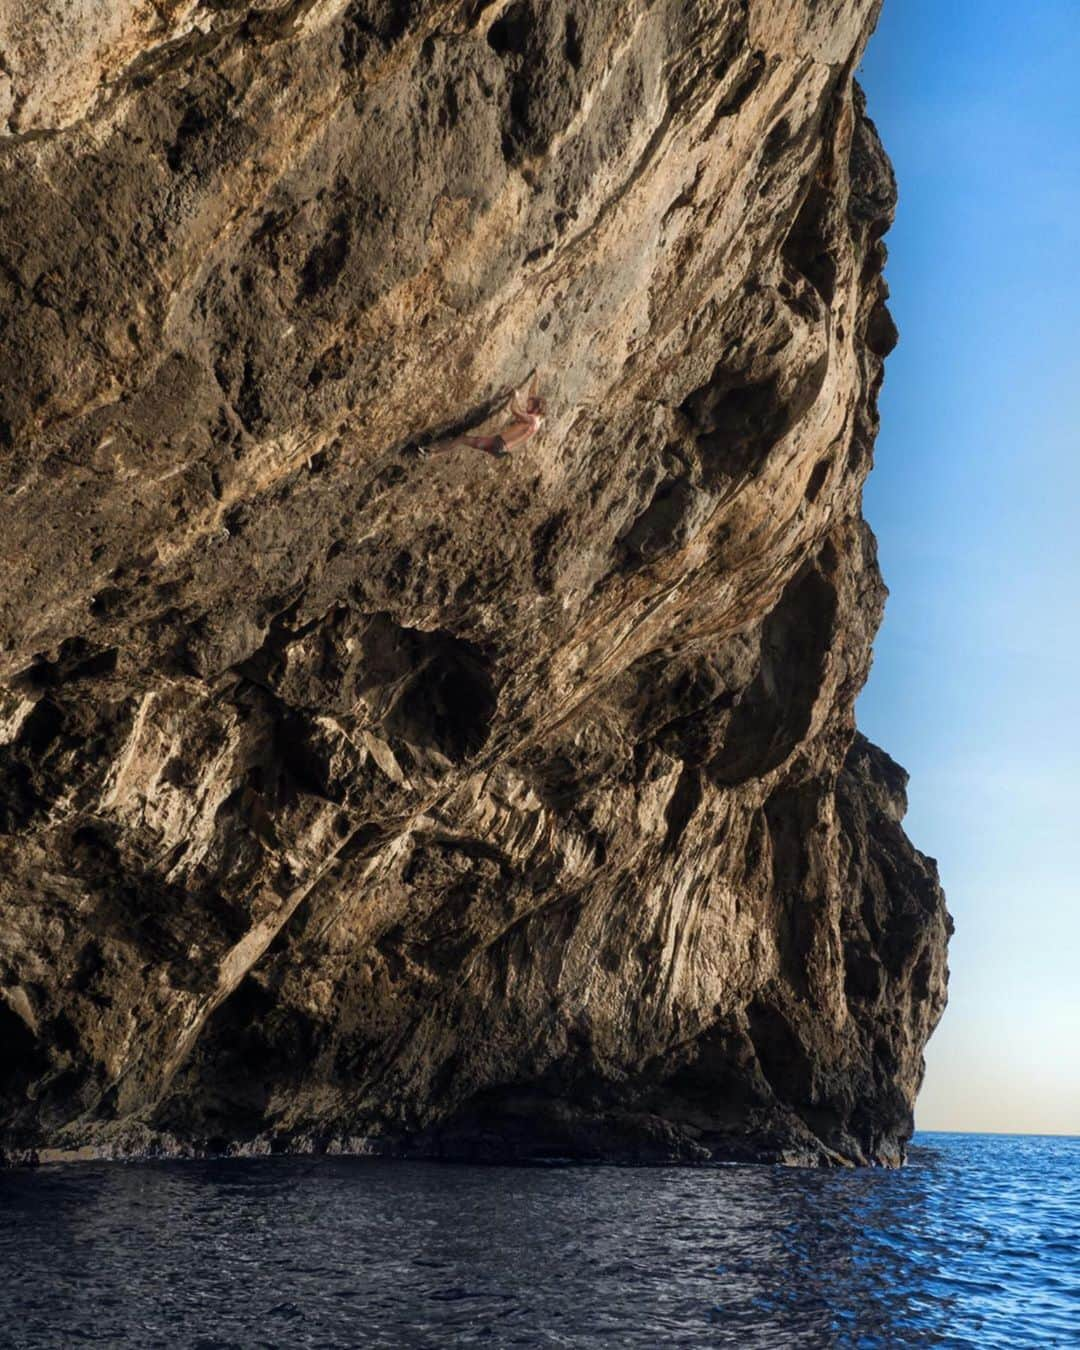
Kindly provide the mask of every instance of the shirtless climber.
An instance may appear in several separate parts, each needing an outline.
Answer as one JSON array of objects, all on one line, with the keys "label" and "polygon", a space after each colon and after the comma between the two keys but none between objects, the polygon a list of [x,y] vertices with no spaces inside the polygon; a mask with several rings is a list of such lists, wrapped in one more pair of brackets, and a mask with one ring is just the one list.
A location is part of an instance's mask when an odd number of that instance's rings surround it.
[{"label": "shirtless climber", "polygon": [[519,401],[519,393],[515,390],[510,399],[509,406],[512,418],[499,433],[488,435],[459,435],[445,446],[449,449],[461,444],[481,450],[499,458],[508,457],[511,449],[523,445],[537,433],[543,424],[545,415],[545,401],[538,393],[539,376],[537,372],[532,379],[524,404]]},{"label": "shirtless climber", "polygon": [[459,443],[485,451],[497,457],[507,457],[511,449],[523,445],[537,433],[544,421],[545,402],[538,394],[539,373],[534,373],[524,405],[520,404],[517,390],[512,393],[509,406],[513,418],[500,433],[492,435],[462,435],[457,438]]}]

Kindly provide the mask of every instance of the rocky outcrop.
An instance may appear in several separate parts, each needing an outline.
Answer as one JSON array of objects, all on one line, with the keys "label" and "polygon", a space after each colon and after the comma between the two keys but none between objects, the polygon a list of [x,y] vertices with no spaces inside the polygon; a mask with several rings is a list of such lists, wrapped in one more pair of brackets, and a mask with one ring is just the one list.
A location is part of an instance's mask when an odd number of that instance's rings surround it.
[{"label": "rocky outcrop", "polygon": [[[11,1156],[37,1149],[329,1148],[478,1157],[762,1158],[895,1163],[909,1134],[924,1045],[944,1006],[947,916],[935,869],[903,836],[904,773],[853,730],[884,594],[861,506],[884,358],[895,340],[881,273],[895,184],[851,74],[876,15],[875,0],[410,0],[183,0],[95,5],[10,4],[0,32],[3,524],[0,728],[0,1138]],[[505,460],[453,443],[455,433],[497,426],[500,403],[536,367],[549,405],[542,434]]]}]

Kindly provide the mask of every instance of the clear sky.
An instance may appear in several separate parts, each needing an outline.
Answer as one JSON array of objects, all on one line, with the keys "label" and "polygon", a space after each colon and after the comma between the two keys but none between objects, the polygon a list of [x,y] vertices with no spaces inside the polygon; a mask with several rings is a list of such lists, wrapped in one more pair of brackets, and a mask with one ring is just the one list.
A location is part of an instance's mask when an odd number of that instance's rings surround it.
[{"label": "clear sky", "polygon": [[862,729],[912,772],[907,829],[918,847],[938,860],[957,930],[951,946],[951,1003],[927,1053],[928,1073],[915,1117],[921,1129],[1080,1133],[1080,352],[1080,0],[888,0],[861,74],[873,117],[897,168],[901,200],[887,267],[902,342],[888,363],[877,457],[865,498],[891,594],[871,678],[857,708]]}]

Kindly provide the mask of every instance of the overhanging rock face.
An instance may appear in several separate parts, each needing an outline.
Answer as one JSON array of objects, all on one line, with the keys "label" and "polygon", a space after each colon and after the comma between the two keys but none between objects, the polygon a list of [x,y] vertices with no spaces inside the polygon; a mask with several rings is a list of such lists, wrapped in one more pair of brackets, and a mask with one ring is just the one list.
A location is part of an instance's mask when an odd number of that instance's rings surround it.
[{"label": "overhanging rock face", "polygon": [[[13,1158],[37,1149],[341,1148],[470,1157],[757,1158],[894,1163],[903,1154],[927,1038],[945,1006],[947,916],[935,869],[903,836],[904,772],[855,734],[853,713],[885,595],[861,509],[884,359],[895,340],[881,275],[895,184],[852,74],[878,8],[872,0],[517,0],[507,3],[133,1],[102,7],[16,4],[0,22],[3,210],[0,236],[4,569],[0,598],[0,1143]],[[539,435],[504,460],[453,442],[456,433],[499,428],[499,405],[536,368],[549,415]]]}]

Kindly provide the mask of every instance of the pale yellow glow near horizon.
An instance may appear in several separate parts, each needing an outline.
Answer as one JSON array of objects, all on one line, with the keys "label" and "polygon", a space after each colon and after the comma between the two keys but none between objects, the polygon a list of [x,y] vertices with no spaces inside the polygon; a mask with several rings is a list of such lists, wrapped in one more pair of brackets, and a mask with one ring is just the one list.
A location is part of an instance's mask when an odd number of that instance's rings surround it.
[{"label": "pale yellow glow near horizon", "polygon": [[1005,999],[991,1023],[966,1013],[955,999],[926,1050],[927,1074],[915,1111],[917,1129],[979,1133],[1080,1135],[1080,997],[1066,1022],[1044,1029],[1036,1009],[1018,1010]]}]

